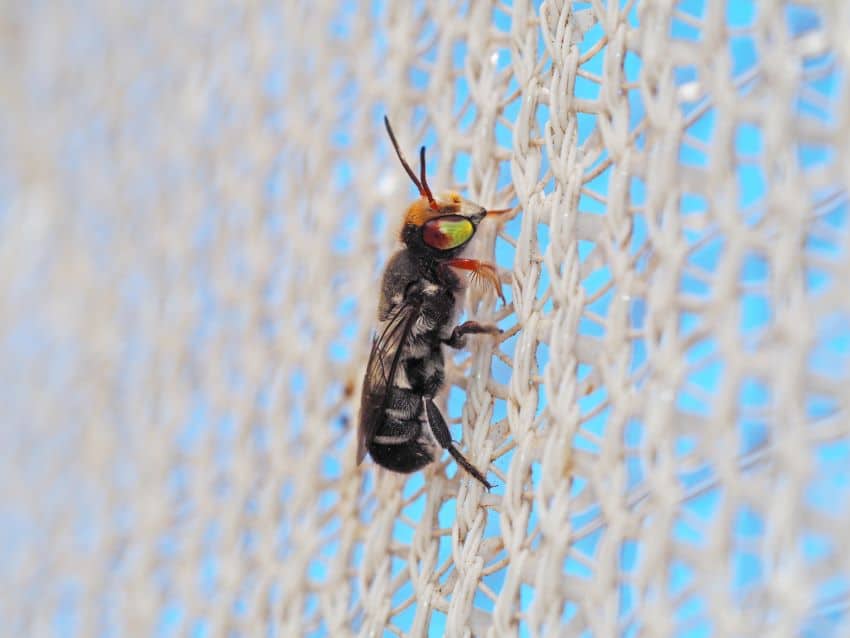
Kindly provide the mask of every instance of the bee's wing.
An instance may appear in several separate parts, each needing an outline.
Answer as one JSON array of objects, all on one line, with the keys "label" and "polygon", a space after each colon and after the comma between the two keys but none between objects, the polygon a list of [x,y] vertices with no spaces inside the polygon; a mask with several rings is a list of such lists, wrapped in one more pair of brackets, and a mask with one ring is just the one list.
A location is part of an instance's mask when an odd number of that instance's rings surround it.
[{"label": "bee's wing", "polygon": [[365,456],[367,443],[374,437],[378,427],[384,418],[389,393],[396,375],[403,348],[419,310],[417,304],[406,301],[401,303],[391,311],[380,332],[374,338],[364,378],[359,417],[357,463],[360,464]]}]

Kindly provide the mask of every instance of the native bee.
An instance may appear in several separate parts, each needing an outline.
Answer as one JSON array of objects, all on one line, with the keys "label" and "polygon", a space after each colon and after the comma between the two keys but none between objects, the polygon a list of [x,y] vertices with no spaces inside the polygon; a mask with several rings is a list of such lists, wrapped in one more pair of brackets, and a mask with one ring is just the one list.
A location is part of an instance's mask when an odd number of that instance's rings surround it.
[{"label": "native bee", "polygon": [[403,247],[392,256],[384,271],[377,317],[378,322],[364,378],[359,418],[357,462],[361,463],[367,451],[378,465],[400,473],[411,473],[436,460],[445,448],[459,465],[489,489],[491,485],[480,471],[467,460],[452,441],[448,425],[433,399],[444,384],[444,345],[458,349],[464,347],[468,334],[499,334],[499,327],[468,321],[456,326],[463,280],[452,269],[466,270],[492,285],[504,303],[497,271],[493,265],[459,256],[472,238],[482,220],[511,210],[488,210],[451,192],[437,198],[433,196],[426,179],[425,145],[420,148],[420,175],[418,179],[404,157],[386,116],[385,126],[398,158],[421,195],[407,209],[400,236]]}]

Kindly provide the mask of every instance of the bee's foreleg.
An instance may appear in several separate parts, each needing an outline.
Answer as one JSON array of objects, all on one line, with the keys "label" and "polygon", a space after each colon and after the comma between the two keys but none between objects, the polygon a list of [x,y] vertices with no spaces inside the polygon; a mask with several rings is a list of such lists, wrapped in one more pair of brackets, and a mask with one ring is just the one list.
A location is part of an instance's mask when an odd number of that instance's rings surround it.
[{"label": "bee's foreleg", "polygon": [[467,334],[490,334],[495,335],[499,334],[503,331],[495,325],[482,324],[474,321],[467,321],[455,327],[450,337],[444,340],[445,344],[456,349],[460,349],[465,347]]},{"label": "bee's foreleg", "polygon": [[473,259],[463,258],[457,258],[446,261],[446,264],[452,267],[469,271],[473,278],[485,281],[491,285],[496,293],[504,305],[506,302],[502,289],[501,282],[497,268],[492,264]]},{"label": "bee's foreleg", "polygon": [[470,463],[456,447],[451,439],[451,435],[447,423],[434,402],[431,397],[423,397],[425,412],[431,430],[438,443],[449,452],[459,465],[480,482],[489,490],[492,486],[477,468]]}]

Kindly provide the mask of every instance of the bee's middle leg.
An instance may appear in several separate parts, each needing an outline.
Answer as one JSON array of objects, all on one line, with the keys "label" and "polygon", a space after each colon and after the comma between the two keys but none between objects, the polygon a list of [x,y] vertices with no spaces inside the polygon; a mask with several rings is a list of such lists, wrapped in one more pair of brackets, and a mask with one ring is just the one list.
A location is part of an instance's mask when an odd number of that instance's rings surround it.
[{"label": "bee's middle leg", "polygon": [[494,335],[501,334],[502,330],[494,325],[483,324],[473,321],[467,321],[455,327],[451,335],[444,342],[449,346],[456,349],[460,349],[465,347],[467,334],[490,334]]},{"label": "bee's middle leg", "polygon": [[424,405],[426,417],[433,433],[438,443],[449,452],[459,465],[480,482],[489,490],[492,486],[478,469],[470,463],[456,447],[451,438],[451,434],[445,420],[432,398],[427,396],[422,398]]}]

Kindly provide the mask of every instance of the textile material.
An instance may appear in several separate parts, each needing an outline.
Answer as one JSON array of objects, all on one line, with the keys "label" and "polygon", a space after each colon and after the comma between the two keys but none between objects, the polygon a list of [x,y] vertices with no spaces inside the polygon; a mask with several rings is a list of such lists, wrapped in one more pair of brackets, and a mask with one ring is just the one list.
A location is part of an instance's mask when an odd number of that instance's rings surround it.
[{"label": "textile material", "polygon": [[[330,2],[140,3],[93,0],[82,3],[7,3],[1,19],[0,117],[1,481],[0,618],[13,636],[515,636],[832,636],[849,620],[850,448],[846,392],[850,335],[847,188],[850,177],[850,4],[698,1],[337,3]],[[472,253],[502,268],[507,306],[484,287],[469,287],[466,316],[500,324],[502,337],[469,337],[469,349],[449,361],[450,390],[440,400],[463,451],[497,485],[489,494],[447,458],[409,478],[355,463],[357,404],[384,265],[413,192],[380,123],[387,112],[409,159],[426,143],[434,191],[454,188],[481,205],[518,209],[503,227],[481,225]]]}]

